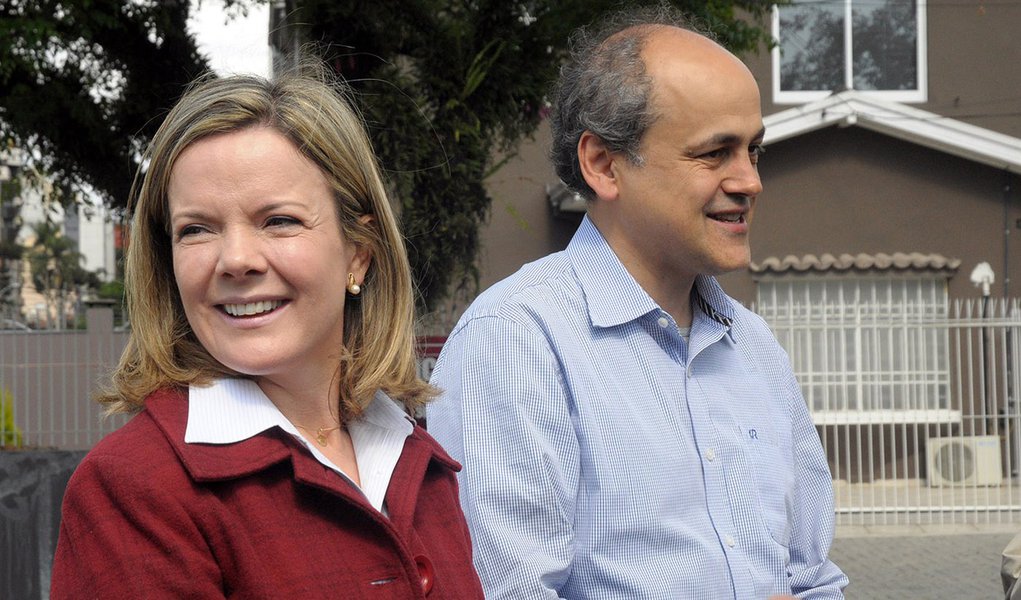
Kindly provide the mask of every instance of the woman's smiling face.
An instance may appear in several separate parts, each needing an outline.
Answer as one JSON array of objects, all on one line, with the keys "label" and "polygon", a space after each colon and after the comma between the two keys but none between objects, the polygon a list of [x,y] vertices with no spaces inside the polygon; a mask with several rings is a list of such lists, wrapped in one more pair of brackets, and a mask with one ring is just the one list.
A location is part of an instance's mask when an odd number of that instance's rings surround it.
[{"label": "woman's smiling face", "polygon": [[174,273],[185,314],[198,340],[217,361],[239,373],[271,380],[331,376],[336,372],[343,343],[345,287],[349,272],[361,283],[369,264],[368,255],[343,238],[330,185],[318,167],[300,153],[293,143],[274,129],[256,126],[199,140],[180,153],[172,172],[168,191]]}]

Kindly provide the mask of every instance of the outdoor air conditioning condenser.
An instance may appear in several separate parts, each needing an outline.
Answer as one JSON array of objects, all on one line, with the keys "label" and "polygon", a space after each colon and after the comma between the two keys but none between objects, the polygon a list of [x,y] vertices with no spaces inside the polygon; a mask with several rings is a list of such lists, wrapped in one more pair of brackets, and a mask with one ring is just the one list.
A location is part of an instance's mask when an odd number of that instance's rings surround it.
[{"label": "outdoor air conditioning condenser", "polygon": [[930,438],[927,444],[927,469],[929,485],[934,487],[949,486],[996,486],[1002,483],[1000,440],[998,436],[986,436]]}]

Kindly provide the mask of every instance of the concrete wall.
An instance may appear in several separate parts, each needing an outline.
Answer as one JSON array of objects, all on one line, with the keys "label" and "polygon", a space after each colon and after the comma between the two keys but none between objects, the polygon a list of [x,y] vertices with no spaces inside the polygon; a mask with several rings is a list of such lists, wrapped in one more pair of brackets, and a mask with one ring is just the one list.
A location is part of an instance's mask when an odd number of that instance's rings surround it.
[{"label": "concrete wall", "polygon": [[12,600],[40,600],[49,598],[49,586],[52,562],[59,531],[61,504],[67,482],[84,455],[84,451],[0,451],[0,598]]}]

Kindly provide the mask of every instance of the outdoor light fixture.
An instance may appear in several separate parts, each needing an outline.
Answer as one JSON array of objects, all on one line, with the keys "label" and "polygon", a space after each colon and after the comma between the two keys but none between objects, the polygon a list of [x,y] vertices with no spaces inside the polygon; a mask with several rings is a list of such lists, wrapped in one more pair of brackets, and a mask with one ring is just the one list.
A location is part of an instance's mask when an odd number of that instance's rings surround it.
[{"label": "outdoor light fixture", "polygon": [[990,296],[990,288],[995,280],[995,274],[988,262],[980,262],[972,271],[970,277],[971,282],[977,287],[981,285],[984,298]]}]

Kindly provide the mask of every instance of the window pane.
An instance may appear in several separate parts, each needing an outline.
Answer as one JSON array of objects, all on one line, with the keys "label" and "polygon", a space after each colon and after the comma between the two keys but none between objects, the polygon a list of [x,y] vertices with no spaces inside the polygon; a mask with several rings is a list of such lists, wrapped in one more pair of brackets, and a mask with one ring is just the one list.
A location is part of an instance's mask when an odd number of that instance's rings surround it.
[{"label": "window pane", "polygon": [[913,0],[855,0],[852,4],[853,83],[856,90],[907,90],[918,89],[917,76],[918,71],[916,46],[918,30],[916,4]]},{"label": "window pane", "polygon": [[822,1],[796,0],[794,4],[779,7],[780,51],[780,88],[785,91],[802,91],[833,90],[844,87],[844,0]]}]

